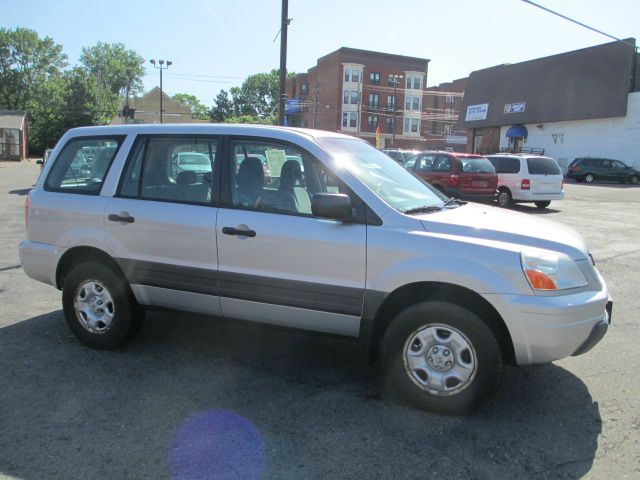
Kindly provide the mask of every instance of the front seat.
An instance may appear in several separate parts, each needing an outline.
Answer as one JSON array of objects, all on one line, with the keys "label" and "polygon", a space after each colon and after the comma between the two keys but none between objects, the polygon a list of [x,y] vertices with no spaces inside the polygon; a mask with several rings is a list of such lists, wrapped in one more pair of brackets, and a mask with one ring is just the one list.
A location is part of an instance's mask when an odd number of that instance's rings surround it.
[{"label": "front seat", "polygon": [[239,205],[254,207],[258,207],[258,200],[263,198],[264,180],[264,172],[262,162],[257,157],[246,157],[242,162],[238,170],[236,177],[237,187],[237,200]]},{"label": "front seat", "polygon": [[282,165],[280,181],[279,193],[293,200],[295,204],[295,210],[304,213],[311,213],[311,199],[306,189],[302,186],[302,173],[300,164],[295,160],[288,160]]}]

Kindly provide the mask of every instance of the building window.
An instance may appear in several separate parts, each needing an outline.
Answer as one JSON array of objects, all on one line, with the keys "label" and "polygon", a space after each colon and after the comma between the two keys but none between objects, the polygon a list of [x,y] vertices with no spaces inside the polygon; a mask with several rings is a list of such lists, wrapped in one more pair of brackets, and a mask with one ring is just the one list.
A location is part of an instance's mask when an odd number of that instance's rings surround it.
[{"label": "building window", "polygon": [[420,120],[419,119],[411,118],[405,118],[404,121],[404,133],[418,133],[419,131]]},{"label": "building window", "polygon": [[446,134],[451,134],[453,130],[453,126],[450,124],[445,124],[444,126],[443,133]]},{"label": "building window", "polygon": [[378,126],[378,117],[376,116],[370,116],[372,115],[368,116],[368,130],[372,132],[375,132]]},{"label": "building window", "polygon": [[421,109],[421,98],[416,96],[406,96],[405,99],[405,110],[420,111]]},{"label": "building window", "polygon": [[378,108],[379,104],[379,94],[375,93],[370,93],[369,96],[368,102],[368,106],[374,108]]},{"label": "building window", "polygon": [[387,103],[388,109],[393,110],[397,109],[396,108],[396,96],[394,95],[389,95],[387,98]]},{"label": "building window", "polygon": [[411,76],[407,76],[406,81],[406,89],[422,90],[422,79],[421,77]]},{"label": "building window", "polygon": [[359,93],[357,91],[345,90],[343,94],[343,104],[358,104],[358,97]]},{"label": "building window", "polygon": [[370,75],[370,83],[373,85],[380,85],[380,74],[375,72],[371,72]]},{"label": "building window", "polygon": [[342,127],[345,128],[357,128],[357,122],[358,116],[357,112],[346,112],[342,114]]},{"label": "building window", "polygon": [[446,97],[446,103],[454,103],[455,99],[454,95],[452,94],[447,94]]},{"label": "building window", "polygon": [[394,132],[395,128],[395,118],[393,117],[387,117],[386,120],[387,132],[392,133]]},{"label": "building window", "polygon": [[404,77],[401,75],[391,74],[393,75],[389,75],[388,80],[388,86],[392,87],[401,85],[401,79]]},{"label": "building window", "polygon": [[305,94],[308,93],[308,84],[306,83],[304,83],[300,85],[300,90],[301,94]]},{"label": "building window", "polygon": [[345,74],[344,81],[346,82],[350,82],[359,83],[360,81],[360,70],[357,69],[345,68]]},{"label": "building window", "polygon": [[453,109],[451,108],[446,108],[445,111],[445,115],[449,118],[453,116]]}]

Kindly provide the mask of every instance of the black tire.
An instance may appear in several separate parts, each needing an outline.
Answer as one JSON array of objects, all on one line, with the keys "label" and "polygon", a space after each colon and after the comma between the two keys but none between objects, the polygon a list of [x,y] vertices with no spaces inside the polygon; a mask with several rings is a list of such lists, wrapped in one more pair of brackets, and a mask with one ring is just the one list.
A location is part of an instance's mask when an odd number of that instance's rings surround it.
[{"label": "black tire", "polygon": [[503,187],[498,190],[498,193],[496,199],[498,206],[505,208],[509,207],[512,202],[512,196],[510,191],[507,188]]},{"label": "black tire", "polygon": [[[428,301],[411,306],[399,313],[389,326],[383,337],[381,357],[387,385],[397,390],[412,403],[419,408],[434,412],[454,415],[467,414],[477,409],[493,396],[501,379],[503,367],[501,352],[497,339],[489,327],[476,315],[465,308],[451,303],[438,301]],[[410,348],[406,343],[418,332],[427,329],[436,329],[440,326],[457,330],[471,345],[475,361],[474,372],[465,387],[459,391],[435,393],[419,386],[405,366],[405,348]],[[427,365],[428,351],[425,346],[425,365]]]},{"label": "black tire", "polygon": [[589,173],[585,175],[584,178],[585,183],[593,183],[595,180],[595,175]]},{"label": "black tire", "polygon": [[636,185],[640,182],[640,178],[636,175],[632,175],[634,176],[631,176],[630,180],[629,180],[631,184]]},{"label": "black tire", "polygon": [[[136,335],[141,329],[144,319],[144,310],[138,306],[128,285],[109,266],[93,261],[87,261],[76,266],[67,276],[64,282],[62,297],[63,308],[66,320],[71,330],[80,341],[90,347],[103,350],[115,349]],[[111,300],[107,308],[112,312],[112,318],[108,326],[96,327],[96,331],[91,331],[86,321],[86,315],[82,313],[76,313],[75,300],[83,295],[88,298],[86,293],[81,292],[82,287],[88,285],[88,282],[93,282],[104,288]],[[84,322],[79,318],[85,318]]]},{"label": "black tire", "polygon": [[546,208],[550,205],[551,201],[538,201],[534,202],[537,208],[541,209],[545,209]]}]

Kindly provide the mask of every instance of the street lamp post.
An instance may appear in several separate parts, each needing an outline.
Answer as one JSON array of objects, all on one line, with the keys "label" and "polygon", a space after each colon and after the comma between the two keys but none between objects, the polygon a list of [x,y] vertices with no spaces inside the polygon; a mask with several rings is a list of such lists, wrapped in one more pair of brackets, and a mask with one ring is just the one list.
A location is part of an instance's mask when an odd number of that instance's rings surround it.
[{"label": "street lamp post", "polygon": [[162,71],[168,68],[173,63],[171,61],[159,60],[156,63],[156,59],[151,59],[150,62],[155,68],[160,70],[160,123],[163,124],[163,90],[162,75]]},{"label": "street lamp post", "polygon": [[393,122],[392,143],[392,147],[396,146],[395,145],[396,124],[397,102],[397,88],[399,81],[404,77],[401,75],[394,74],[390,76],[390,80],[393,84],[394,89],[393,104]]}]

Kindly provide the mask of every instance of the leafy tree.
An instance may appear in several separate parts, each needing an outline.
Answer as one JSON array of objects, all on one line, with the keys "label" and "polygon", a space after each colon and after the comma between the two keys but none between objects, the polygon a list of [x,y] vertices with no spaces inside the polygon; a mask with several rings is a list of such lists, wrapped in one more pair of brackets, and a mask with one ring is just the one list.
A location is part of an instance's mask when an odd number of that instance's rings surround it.
[{"label": "leafy tree", "polygon": [[211,121],[219,123],[225,122],[226,119],[234,115],[234,111],[233,104],[229,96],[228,92],[223,89],[221,89],[217,96],[214,99],[214,104],[208,113]]},{"label": "leafy tree", "polygon": [[67,64],[67,57],[62,51],[62,46],[55,43],[49,36],[41,40],[35,31],[19,27],[14,30],[0,28],[0,107],[12,110],[24,110],[29,102],[48,79],[57,75]]},{"label": "leafy tree", "polygon": [[145,72],[143,65],[145,60],[133,50],[127,50],[122,43],[110,44],[99,42],[94,47],[83,47],[80,62],[84,68],[94,79],[97,85],[101,87],[101,98],[95,102],[102,101],[102,118],[98,119],[99,123],[107,121],[121,109],[121,98],[136,94],[142,90],[142,78]]},{"label": "leafy tree", "polygon": [[176,100],[182,104],[191,108],[192,116],[193,119],[197,119],[206,120],[209,118],[206,105],[202,104],[197,98],[196,96],[188,94],[182,93],[177,93],[172,98]]}]

